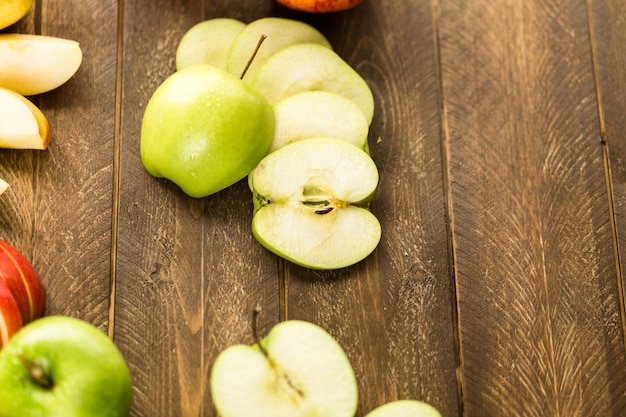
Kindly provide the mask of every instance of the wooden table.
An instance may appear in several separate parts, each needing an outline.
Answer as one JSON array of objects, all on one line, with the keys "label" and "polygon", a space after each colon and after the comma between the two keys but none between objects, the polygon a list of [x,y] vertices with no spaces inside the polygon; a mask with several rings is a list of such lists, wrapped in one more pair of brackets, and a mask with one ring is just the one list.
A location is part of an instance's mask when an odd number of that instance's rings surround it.
[{"label": "wooden table", "polygon": [[[133,416],[216,416],[207,384],[213,358],[230,344],[253,342],[250,326],[251,310],[261,305],[260,333],[283,319],[303,319],[322,325],[343,345],[353,363],[360,389],[358,417],[386,401],[413,397],[433,403],[446,416],[613,416],[626,416],[626,380],[624,278],[626,267],[626,3],[622,0],[427,0],[369,1],[348,12],[317,16],[289,12],[269,0],[38,0],[26,18],[3,32],[37,33],[79,40],[85,57],[77,75],[57,90],[32,98],[49,119],[54,138],[47,151],[0,150],[0,176],[13,185],[0,199],[0,235],[30,258],[44,281],[49,302],[47,313],[80,317],[109,333],[126,357],[134,378]],[[261,247],[251,235],[252,198],[245,181],[206,199],[190,199],[171,183],[149,176],[139,157],[139,135],[143,110],[152,92],[174,69],[174,52],[183,33],[198,21],[214,17],[233,17],[247,22],[271,15],[305,20],[323,31],[340,55],[362,74],[373,90],[377,106],[370,136],[371,153],[380,170],[380,184],[372,209],[383,225],[383,239],[374,254],[356,266],[333,272],[315,272],[286,263]]]}]

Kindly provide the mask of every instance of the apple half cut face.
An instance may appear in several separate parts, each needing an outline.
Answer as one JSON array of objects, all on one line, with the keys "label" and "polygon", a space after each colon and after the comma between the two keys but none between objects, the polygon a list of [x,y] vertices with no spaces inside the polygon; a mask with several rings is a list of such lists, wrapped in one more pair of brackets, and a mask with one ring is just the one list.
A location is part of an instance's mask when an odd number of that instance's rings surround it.
[{"label": "apple half cut face", "polygon": [[209,64],[222,69],[226,71],[228,58],[232,43],[235,38],[246,26],[246,24],[238,20],[230,18],[215,18],[203,21],[193,26],[184,34],[179,43],[176,53],[176,69],[180,70],[186,67],[197,64]]},{"label": "apple half cut face", "polygon": [[321,45],[309,43],[301,43],[284,48],[271,56],[259,70],[251,85],[266,97],[271,106],[275,105],[280,101],[295,94],[306,91],[327,91],[343,96],[353,101],[361,110],[369,125],[372,120],[374,112],[374,100],[372,92],[365,80],[345,61],[334,51]]},{"label": "apple half cut face", "polygon": [[369,210],[369,203],[378,185],[378,172],[375,163],[365,151],[339,139],[331,138],[311,138],[292,143],[266,156],[253,171],[249,183],[253,191],[255,207],[252,228],[254,236],[265,248],[294,263],[312,269],[338,269],[352,265],[362,260],[374,251],[381,238],[381,226],[377,219]]},{"label": "apple half cut face", "polygon": [[398,400],[390,402],[378,407],[367,414],[366,417],[441,417],[439,411],[429,404],[421,401],[413,400]]},{"label": "apple half cut face", "polygon": [[42,150],[46,149],[50,141],[50,130],[48,122],[44,114],[29,100],[23,96],[11,90],[0,87],[0,148],[23,149],[35,149]]},{"label": "apple half cut face", "polygon": [[354,102],[340,95],[324,91],[306,91],[286,98],[280,101],[274,106],[275,122],[275,129],[273,141],[269,153],[290,143],[304,139],[318,137],[333,137],[343,140],[365,150],[368,137],[369,125],[365,117]]},{"label": "apple half cut face", "polygon": [[358,398],[356,378],[348,357],[335,339],[321,327],[305,321],[289,320],[275,325],[265,338],[260,341],[262,349],[256,344],[252,346],[244,345],[231,346],[220,353],[214,363],[211,373],[210,384],[213,401],[220,416],[227,417],[353,417],[356,411]]},{"label": "apple half cut face", "polygon": [[[291,45],[303,43],[311,43],[327,49],[331,49],[331,44],[324,35],[315,28],[303,22],[291,19],[275,17],[268,17],[258,19],[248,24],[237,36],[233,42],[229,53],[227,70],[240,78],[253,54],[254,59],[246,70],[245,75],[242,79],[247,82],[253,80],[257,72],[270,57],[277,52]],[[267,36],[255,56],[254,51],[262,36]]]},{"label": "apple half cut face", "polygon": [[78,43],[72,40],[41,35],[21,34],[10,33],[12,34],[0,34],[0,87],[7,88],[25,96],[37,95],[55,89],[69,80],[78,70],[82,61],[82,51]]}]

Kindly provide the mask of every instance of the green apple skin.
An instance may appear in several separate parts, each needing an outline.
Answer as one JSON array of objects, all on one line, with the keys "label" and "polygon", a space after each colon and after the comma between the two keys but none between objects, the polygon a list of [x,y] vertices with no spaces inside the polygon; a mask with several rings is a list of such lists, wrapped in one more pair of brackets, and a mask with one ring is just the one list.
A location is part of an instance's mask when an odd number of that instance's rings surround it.
[{"label": "green apple skin", "polygon": [[227,188],[245,177],[266,154],[272,142],[275,124],[273,111],[264,97],[238,78],[223,70],[207,64],[198,64],[183,69],[173,74],[158,87],[149,101],[144,112],[141,133],[141,157],[145,168],[151,175],[168,179],[174,182],[187,194],[195,198],[205,197]]},{"label": "green apple skin", "polygon": [[[132,400],[132,384],[130,372],[122,355],[112,341],[96,327],[82,320],[61,316],[46,316],[30,323],[17,332],[0,352],[0,417],[126,417],[129,413]],[[38,370],[48,377],[48,383],[38,382],[33,376]]]}]

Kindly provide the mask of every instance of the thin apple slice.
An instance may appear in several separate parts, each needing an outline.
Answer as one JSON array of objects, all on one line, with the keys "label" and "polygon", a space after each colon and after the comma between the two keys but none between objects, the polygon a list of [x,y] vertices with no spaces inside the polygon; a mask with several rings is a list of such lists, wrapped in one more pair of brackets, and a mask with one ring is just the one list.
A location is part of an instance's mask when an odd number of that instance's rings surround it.
[{"label": "thin apple slice", "polygon": [[2,348],[17,331],[23,327],[23,323],[21,317],[18,305],[13,295],[8,287],[4,282],[0,280],[0,348]]},{"label": "thin apple slice", "polygon": [[360,108],[370,125],[374,111],[374,101],[372,92],[365,80],[347,63],[336,53],[330,49],[316,44],[306,43],[301,43],[284,48],[271,56],[259,70],[252,83],[253,87],[266,96],[271,105],[275,105],[280,101],[292,95],[306,91],[318,90],[332,92],[350,99]]},{"label": "thin apple slice", "polygon": [[227,67],[227,59],[234,39],[246,26],[246,24],[236,19],[230,18],[215,18],[203,21],[191,27],[182,37],[176,52],[176,69],[180,70],[188,66],[196,64],[209,64],[225,70]]},{"label": "thin apple slice", "polygon": [[0,148],[25,149],[36,149],[41,150],[46,149],[50,141],[50,131],[47,119],[40,109],[29,100],[23,96],[15,92],[5,88],[0,88]]},{"label": "thin apple slice", "polygon": [[220,417],[309,417],[313,416],[336,417],[353,417],[356,411],[358,395],[355,375],[346,353],[332,336],[319,326],[305,321],[289,320],[277,324],[260,343],[252,346],[236,345],[229,347],[220,353],[214,363],[211,373],[210,384],[212,397]]},{"label": "thin apple slice", "polygon": [[290,143],[304,139],[318,137],[333,137],[343,140],[365,150],[368,136],[369,125],[365,117],[358,107],[350,100],[340,95],[323,91],[306,91],[286,98],[278,102],[274,107],[275,121],[275,131],[270,153]]},{"label": "thin apple slice", "polygon": [[7,182],[1,179],[0,180],[0,194],[2,194],[8,189],[9,185]]},{"label": "thin apple slice", "polygon": [[[275,17],[267,17],[258,19],[250,23],[237,35],[232,44],[228,59],[228,71],[240,78],[245,71],[244,81],[250,81],[254,79],[256,73],[273,54],[291,45],[302,43],[309,43],[316,44],[327,49],[332,48],[326,37],[314,27],[303,22],[291,19]],[[267,36],[256,54],[254,52],[261,36]],[[253,55],[254,59],[246,70],[247,64]]]},{"label": "thin apple slice", "polygon": [[377,246],[381,237],[381,227],[376,217],[369,211],[368,206],[378,184],[378,173],[375,163],[366,152],[344,141],[333,138],[312,138],[298,141],[283,147],[265,157],[254,170],[250,182],[254,195],[255,210],[252,223],[252,230],[255,237],[265,248],[294,263],[313,269],[338,269],[352,265],[366,258]]},{"label": "thin apple slice", "polygon": [[421,401],[413,400],[399,400],[390,402],[378,407],[367,414],[366,417],[442,417],[438,410],[429,404]]},{"label": "thin apple slice", "polygon": [[78,42],[66,39],[39,35],[17,34],[0,34],[0,87],[8,88],[24,96],[31,96],[53,90],[68,81],[78,70],[82,61],[82,51]]}]

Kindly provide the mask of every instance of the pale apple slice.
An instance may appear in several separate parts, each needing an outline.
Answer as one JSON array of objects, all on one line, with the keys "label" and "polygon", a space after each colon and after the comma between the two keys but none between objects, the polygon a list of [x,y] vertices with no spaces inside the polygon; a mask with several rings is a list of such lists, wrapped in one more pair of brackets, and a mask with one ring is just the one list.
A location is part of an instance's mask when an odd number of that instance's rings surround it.
[{"label": "pale apple slice", "polygon": [[191,27],[182,37],[176,52],[176,69],[180,70],[188,66],[196,64],[209,64],[225,70],[227,67],[227,59],[234,39],[246,26],[246,24],[236,19],[230,18],[215,18],[203,21]]},{"label": "pale apple slice", "polygon": [[0,34],[0,87],[8,88],[22,95],[27,96],[39,94],[55,89],[69,80],[78,70],[82,61],[82,51],[78,42],[66,39],[39,35],[21,34]]},{"label": "pale apple slice", "polygon": [[5,181],[1,179],[0,180],[0,195],[2,194],[9,188],[9,184]]},{"label": "pale apple slice", "polygon": [[47,119],[40,109],[33,104],[30,100],[13,91],[0,87],[0,148],[27,149],[36,149],[41,150],[46,149],[50,141],[50,131]]},{"label": "pale apple slice", "polygon": [[365,117],[358,107],[350,100],[337,94],[323,91],[306,91],[286,98],[278,102],[274,107],[275,121],[276,121],[273,142],[270,148],[270,153],[290,143],[304,139],[318,137],[332,137],[343,140],[365,150],[368,136],[369,125]]},{"label": "pale apple slice", "polygon": [[351,100],[359,107],[366,118],[368,125],[372,121],[374,110],[374,101],[372,92],[365,80],[347,63],[336,53],[332,50],[316,44],[306,43],[301,43],[284,48],[271,56],[259,70],[252,83],[253,87],[266,96],[271,105],[275,105],[280,101],[288,97],[301,92],[319,90],[335,93]]},{"label": "pale apple slice", "polygon": [[250,183],[254,196],[255,210],[252,223],[252,230],[255,237],[265,248],[294,263],[313,269],[338,269],[352,265],[366,258],[377,246],[381,237],[381,226],[377,219],[369,210],[369,203],[378,184],[378,171],[374,162],[366,152],[342,140],[333,138],[310,138],[289,144],[266,156],[253,171]]},{"label": "pale apple slice", "polygon": [[31,8],[34,0],[4,0],[0,2],[0,29],[3,29],[15,23],[24,17],[28,12]]},{"label": "pale apple slice", "polygon": [[378,407],[367,414],[365,417],[442,417],[438,410],[429,404],[421,401],[413,400],[399,400],[390,402]]},{"label": "pale apple slice", "polygon": [[234,345],[221,352],[215,361],[211,373],[210,384],[213,401],[220,417],[309,417],[313,416],[336,417],[353,417],[356,411],[358,396],[356,378],[346,353],[334,338],[321,327],[305,321],[289,320],[277,324],[260,343],[262,348],[257,345]]},{"label": "pale apple slice", "polygon": [[[293,44],[306,43],[316,44],[327,49],[332,48],[326,37],[313,26],[297,20],[275,17],[267,17],[258,19],[250,23],[237,35],[232,44],[228,59],[228,71],[239,77],[246,72],[242,79],[246,81],[252,81],[256,73],[273,54]],[[267,36],[255,55],[255,50],[261,36]],[[248,67],[252,55],[254,58]]]}]

